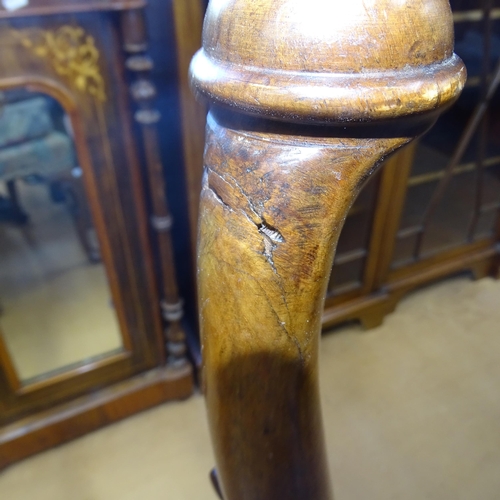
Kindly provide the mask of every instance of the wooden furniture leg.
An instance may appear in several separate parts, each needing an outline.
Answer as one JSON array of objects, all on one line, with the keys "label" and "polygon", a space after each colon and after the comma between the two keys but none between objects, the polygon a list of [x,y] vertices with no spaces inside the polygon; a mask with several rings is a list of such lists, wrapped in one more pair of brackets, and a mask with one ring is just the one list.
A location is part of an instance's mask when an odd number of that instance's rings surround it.
[{"label": "wooden furniture leg", "polygon": [[227,500],[327,500],[332,496],[323,440],[318,384],[318,347],[323,303],[336,243],[348,210],[365,181],[384,157],[427,129],[441,110],[458,96],[466,79],[463,64],[453,53],[452,17],[447,0],[352,0],[342,3],[319,0],[213,0],[209,5],[204,26],[203,49],[194,57],[191,68],[194,93],[210,102],[205,153],[205,170],[201,197],[198,260],[200,320],[203,349],[203,382],[222,495]]}]

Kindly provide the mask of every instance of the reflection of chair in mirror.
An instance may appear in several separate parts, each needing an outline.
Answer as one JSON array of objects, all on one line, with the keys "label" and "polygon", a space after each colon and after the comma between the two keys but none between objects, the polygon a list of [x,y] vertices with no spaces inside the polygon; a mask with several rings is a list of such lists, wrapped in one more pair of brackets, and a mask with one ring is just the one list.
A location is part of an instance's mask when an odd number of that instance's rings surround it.
[{"label": "reflection of chair in mirror", "polygon": [[51,112],[58,107],[54,101],[46,96],[26,92],[21,89],[3,93],[0,115],[0,181],[6,182],[8,197],[0,198],[0,220],[22,225],[29,221],[29,216],[22,207],[17,185],[19,180],[47,183],[50,189],[51,197],[54,202],[65,203],[73,217],[80,241],[89,259],[94,262],[99,260],[99,250],[86,200],[81,177],[81,170],[77,164],[72,138],[65,132],[57,129]]}]

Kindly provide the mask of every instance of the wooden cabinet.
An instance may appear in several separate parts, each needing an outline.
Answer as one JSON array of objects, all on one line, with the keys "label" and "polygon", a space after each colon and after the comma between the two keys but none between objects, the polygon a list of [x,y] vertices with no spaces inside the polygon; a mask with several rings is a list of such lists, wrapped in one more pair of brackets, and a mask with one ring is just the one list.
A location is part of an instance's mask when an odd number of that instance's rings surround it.
[{"label": "wooden cabinet", "polygon": [[187,397],[193,390],[192,369],[186,359],[181,319],[182,309],[173,275],[172,251],[169,233],[171,221],[166,202],[155,127],[160,117],[153,104],[155,90],[148,76],[153,63],[146,53],[147,45],[141,0],[34,1],[4,3],[0,10],[0,254],[0,467],[164,400]]},{"label": "wooden cabinet", "polygon": [[388,160],[379,175],[367,185],[351,210],[342,233],[326,301],[324,323],[328,326],[350,319],[359,319],[367,328],[379,325],[385,314],[393,310],[398,300],[408,291],[427,282],[463,270],[471,270],[475,277],[498,276],[500,184],[500,94],[493,79],[498,72],[500,57],[500,7],[488,9],[479,2],[457,2],[452,2],[455,22],[455,50],[468,67],[468,80],[465,90],[454,106],[439,119],[433,129],[419,140]]},{"label": "wooden cabinet", "polygon": [[[500,202],[500,91],[496,90],[485,105],[487,111],[474,125],[471,121],[487,93],[500,58],[500,2],[476,0],[456,0],[451,2],[455,21],[456,51],[466,64],[469,76],[467,86],[459,100],[438,121],[432,130],[418,141],[389,158],[376,176],[365,186],[348,215],[340,239],[326,299],[323,323],[327,327],[349,320],[360,320],[366,328],[378,326],[408,291],[431,281],[462,271],[472,271],[475,277],[498,276],[500,227],[498,213]],[[198,188],[201,176],[203,133],[202,109],[194,104],[185,80],[181,80],[181,106],[183,110],[184,143],[186,176],[191,179],[190,210],[192,225],[196,221]],[[198,19],[203,8],[202,0],[190,0],[183,3],[177,22],[181,29],[177,33],[179,51],[178,57],[181,76],[187,71],[187,62],[200,43]],[[184,25],[193,18],[192,29],[189,33]],[[470,137],[464,136],[469,125]],[[196,229],[193,225],[193,243]]]}]

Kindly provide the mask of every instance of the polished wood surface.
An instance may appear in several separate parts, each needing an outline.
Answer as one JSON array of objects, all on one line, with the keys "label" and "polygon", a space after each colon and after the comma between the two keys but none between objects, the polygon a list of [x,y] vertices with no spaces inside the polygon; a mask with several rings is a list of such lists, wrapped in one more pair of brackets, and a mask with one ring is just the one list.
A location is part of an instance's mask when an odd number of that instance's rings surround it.
[{"label": "polished wood surface", "polygon": [[[428,249],[416,259],[410,259],[407,254],[401,262],[402,249],[409,253],[412,237],[407,232],[419,229],[400,226],[405,211],[410,212],[416,203],[424,205],[430,196],[427,191],[418,197],[411,192],[418,188],[413,183],[440,179],[443,173],[431,158],[421,165],[431,172],[423,175],[414,175],[412,171],[420,156],[422,141],[404,148],[391,157],[363,189],[348,214],[340,240],[327,292],[323,325],[325,329],[344,321],[359,320],[366,329],[379,325],[408,291],[428,283],[431,276],[433,280],[444,278],[454,273],[473,271],[479,266],[488,270],[487,275],[497,276],[500,262],[498,244],[500,233],[495,224],[499,227],[498,204],[486,202],[479,206],[479,198],[497,186],[498,170],[498,136],[494,131],[498,126],[498,96],[477,131],[484,146],[486,136],[490,142],[482,153],[478,150],[476,156],[457,166],[447,189],[452,188],[461,171],[470,171],[468,184],[477,192],[475,207],[469,211],[471,218],[478,219],[483,228],[485,219],[490,218],[491,235],[474,236],[473,240],[482,239],[481,250],[465,239],[454,242],[454,248],[435,248],[430,256]],[[197,222],[192,215],[197,211],[202,160],[204,131],[200,124],[203,106],[196,108],[191,97],[186,94],[185,68],[187,59],[193,52],[201,31],[199,27],[204,6],[202,0],[188,0],[180,2],[174,1],[174,21],[182,27],[176,31],[181,99],[185,174],[188,181],[188,197],[192,242],[196,241]],[[488,2],[451,0],[459,49],[471,54],[470,43],[466,44],[468,34],[473,36],[475,50],[472,63],[476,68],[467,80],[467,92],[461,101],[479,100],[483,90],[491,81],[495,63],[491,50],[494,45],[491,38],[500,10],[496,8],[487,10]],[[440,137],[449,136],[449,122],[458,131],[467,125],[452,118],[461,113],[452,111],[438,121],[447,124],[431,131],[438,152]],[[433,224],[444,229],[438,233],[444,234],[453,223],[459,229],[469,223],[458,224],[449,209],[447,214],[435,213]],[[460,135],[457,131],[451,144],[457,144]],[[463,199],[467,204],[472,194],[463,195]],[[481,195],[480,182],[485,186]],[[460,101],[454,110],[462,107]],[[475,147],[475,137],[470,149]],[[426,243],[432,243],[432,236]]]},{"label": "polished wood surface", "polygon": [[193,263],[195,267],[196,245],[197,237],[199,197],[202,175],[202,164],[204,145],[204,133],[206,117],[206,106],[196,101],[189,87],[188,69],[191,59],[201,44],[202,25],[204,12],[204,0],[172,0],[172,11],[175,30],[177,65],[178,71],[179,104],[181,112],[180,123],[182,131],[183,155],[184,172],[186,177],[188,210],[191,242],[193,258]]},{"label": "polished wood surface", "polygon": [[[325,304],[324,327],[348,320],[357,319],[366,327],[378,326],[407,291],[458,272],[494,277],[498,275],[500,203],[500,143],[498,135],[500,95],[494,79],[499,67],[492,50],[495,45],[495,28],[500,10],[492,7],[491,2],[480,0],[463,1],[451,0],[455,25],[456,50],[470,70],[465,89],[457,103],[440,117],[433,129],[416,143],[404,148],[384,164],[378,177],[367,185],[349,213],[339,243],[336,260],[340,265],[334,266]],[[361,201],[368,191],[375,192],[375,199],[371,206]]]},{"label": "polished wood surface", "polygon": [[[153,274],[152,250],[147,231],[148,222],[138,158],[131,135],[127,91],[120,72],[120,48],[115,27],[111,20],[94,13],[92,17],[79,19],[76,23],[68,18],[44,17],[42,21],[30,17],[17,20],[15,30],[5,19],[0,27],[0,36],[4,49],[0,58],[1,75],[0,86],[4,90],[23,87],[45,93],[57,99],[71,119],[78,159],[83,172],[86,192],[99,240],[102,260],[106,268],[114,306],[122,334],[124,350],[119,356],[87,364],[44,379],[31,391],[28,384],[19,395],[0,385],[0,392],[7,408],[0,417],[0,422],[4,424],[34,411],[44,409],[66,399],[83,393],[97,384],[109,384],[155,366],[162,361],[163,352],[156,347],[162,336],[160,319],[156,314],[158,301]],[[64,59],[64,48],[69,40],[81,50],[75,53],[73,61]],[[82,64],[78,54],[94,54]],[[48,49],[45,45],[48,36],[54,36],[54,42]],[[65,71],[65,64],[69,65],[71,71]]]},{"label": "polished wood surface", "polygon": [[204,27],[203,48],[194,58],[191,69],[194,92],[212,104],[207,126],[198,251],[200,322],[204,356],[203,379],[208,415],[221,488],[225,499],[328,499],[332,496],[324,447],[318,390],[317,357],[322,308],[337,240],[352,202],[382,159],[426,130],[444,107],[452,103],[464,86],[465,72],[462,62],[454,55],[451,13],[447,1],[401,2],[382,0],[371,3],[351,1],[341,11],[336,4],[316,0],[306,3],[296,0],[263,1],[229,0],[209,4]]},{"label": "polished wood surface", "polygon": [[9,425],[0,428],[0,470],[18,461],[40,452],[127,417],[134,413],[145,410],[166,401],[184,399],[192,395],[192,380],[190,366],[185,366],[179,370],[162,367],[146,372],[92,394],[83,396],[72,401],[19,420]]},{"label": "polished wood surface", "polygon": [[162,114],[155,108],[156,88],[149,76],[153,66],[153,61],[147,54],[147,33],[144,13],[142,9],[124,11],[121,15],[122,32],[125,50],[128,55],[125,66],[137,78],[131,85],[131,94],[138,108],[133,116],[142,131],[150,198],[153,212],[150,217],[151,226],[156,234],[156,241],[159,249],[161,276],[160,280],[161,294],[160,304],[165,325],[164,330],[164,343],[167,356],[167,364],[179,367],[188,364],[186,356],[186,336],[182,322],[184,314],[183,301],[179,294],[175,271],[175,265],[171,231],[173,221],[166,194],[166,186],[163,166],[160,156],[157,126]]},{"label": "polished wood surface", "polygon": [[[140,22],[123,23],[127,33],[120,30],[119,16],[123,13],[110,14],[101,11],[142,7],[145,2],[133,1],[71,2],[31,1],[30,9],[13,11],[0,20],[0,40],[2,44],[0,59],[0,91],[22,87],[47,94],[57,100],[71,120],[77,154],[111,289],[112,306],[119,319],[123,349],[26,382],[21,381],[4,343],[0,341],[0,454],[4,465],[47,447],[53,446],[102,425],[167,399],[186,397],[193,389],[193,377],[190,365],[186,363],[184,340],[178,329],[165,339],[162,326],[160,294],[166,297],[165,271],[159,280],[156,271],[159,266],[154,243],[143,171],[133,127],[133,108],[125,75],[127,71],[123,49],[131,56],[142,56],[128,62],[128,68],[139,76],[138,90],[148,89],[145,47],[146,31]],[[127,388],[117,408],[116,417],[102,418],[108,409],[106,401],[115,401],[115,395],[100,400],[101,391],[116,384]],[[162,171],[154,150],[154,134],[146,123],[147,171],[157,176]],[[77,417],[67,421],[63,407],[81,396],[87,403],[75,403]],[[164,192],[155,184],[154,208],[162,207]],[[168,375],[155,379],[154,371],[169,360]],[[179,315],[178,300],[170,299],[167,305],[175,306],[169,317],[173,323]],[[170,278],[175,280],[172,262],[165,258],[163,262],[164,269],[169,268]],[[126,10],[137,22],[143,15],[136,10]],[[92,411],[79,411],[89,403],[94,404]],[[138,97],[150,103],[149,96],[140,92]],[[166,339],[174,356],[165,352]],[[144,375],[144,382],[137,384],[133,380]],[[47,7],[46,11],[36,11],[38,7]],[[16,453],[11,451],[18,446],[22,447]],[[162,255],[168,257],[163,244]],[[157,395],[151,397],[153,385]],[[50,413],[50,426],[45,418]]]}]

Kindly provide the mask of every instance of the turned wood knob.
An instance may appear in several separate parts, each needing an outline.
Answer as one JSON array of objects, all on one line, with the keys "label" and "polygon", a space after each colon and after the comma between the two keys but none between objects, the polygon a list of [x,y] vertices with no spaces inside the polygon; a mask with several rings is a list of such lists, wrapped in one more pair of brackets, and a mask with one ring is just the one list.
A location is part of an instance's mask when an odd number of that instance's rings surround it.
[{"label": "turned wood knob", "polygon": [[214,0],[209,3],[203,30],[203,47],[194,57],[191,68],[193,91],[212,102],[243,113],[295,122],[318,123],[339,123],[394,118],[436,111],[455,99],[463,87],[466,76],[463,63],[453,52],[453,26],[452,15],[447,0],[349,0],[345,2],[318,0]]},{"label": "turned wood knob", "polygon": [[326,500],[332,497],[324,446],[318,386],[318,345],[324,299],[338,237],[348,210],[365,181],[384,157],[427,129],[442,110],[458,96],[466,79],[463,63],[453,52],[453,18],[447,0],[233,0],[211,0],[204,24],[203,47],[192,60],[191,76],[194,93],[210,103],[205,154],[205,171],[201,196],[198,252],[200,324],[202,338],[204,391],[221,489],[226,500]]}]

